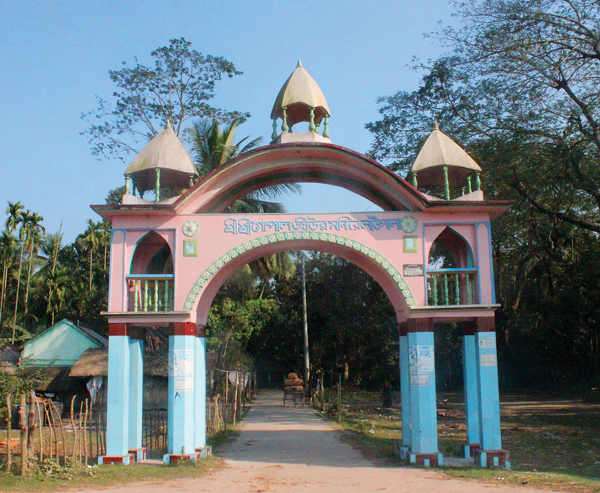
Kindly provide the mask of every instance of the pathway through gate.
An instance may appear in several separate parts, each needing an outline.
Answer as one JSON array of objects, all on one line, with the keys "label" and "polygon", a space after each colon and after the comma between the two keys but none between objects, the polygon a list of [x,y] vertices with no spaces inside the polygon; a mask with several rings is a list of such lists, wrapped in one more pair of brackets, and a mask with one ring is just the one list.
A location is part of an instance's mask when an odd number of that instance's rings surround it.
[{"label": "pathway through gate", "polygon": [[[397,493],[439,493],[480,493],[491,486],[496,493],[515,493],[515,487],[499,485],[488,485],[445,478],[443,474],[435,471],[403,467],[391,467],[364,458],[361,453],[342,440],[342,434],[334,423],[322,419],[312,407],[283,406],[281,391],[261,391],[259,398],[254,402],[250,411],[241,423],[239,435],[217,451],[217,455],[225,458],[228,467],[199,479],[185,479],[165,485],[157,484],[134,487],[129,486],[110,490],[115,493],[161,493],[165,491],[238,493],[259,492],[296,493],[346,493],[386,491]],[[527,487],[527,493],[548,493],[548,491]]]}]

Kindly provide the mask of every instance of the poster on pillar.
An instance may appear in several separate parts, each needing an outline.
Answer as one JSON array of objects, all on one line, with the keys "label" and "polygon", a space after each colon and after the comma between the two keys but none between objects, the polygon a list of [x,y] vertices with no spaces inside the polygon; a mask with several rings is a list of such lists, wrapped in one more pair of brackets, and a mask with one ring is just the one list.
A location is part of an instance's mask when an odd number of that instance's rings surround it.
[{"label": "poster on pillar", "polygon": [[426,386],[430,384],[430,373],[434,371],[434,367],[433,346],[429,345],[416,345],[409,347],[409,360],[410,384],[414,386]]},{"label": "poster on pillar", "polygon": [[194,372],[195,368],[194,351],[182,349],[180,350],[173,350],[169,352],[169,375],[174,377],[175,381],[175,391],[194,391]]}]

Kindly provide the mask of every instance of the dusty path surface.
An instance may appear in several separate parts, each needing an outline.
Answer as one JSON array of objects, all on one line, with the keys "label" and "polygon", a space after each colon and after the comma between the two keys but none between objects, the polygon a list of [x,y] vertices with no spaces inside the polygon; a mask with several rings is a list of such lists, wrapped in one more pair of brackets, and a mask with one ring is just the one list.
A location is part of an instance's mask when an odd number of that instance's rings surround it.
[{"label": "dusty path surface", "polygon": [[433,470],[428,470],[398,467],[387,467],[365,458],[356,450],[340,439],[341,433],[334,425],[320,418],[313,409],[306,407],[282,406],[281,392],[262,392],[243,422],[238,436],[219,450],[219,455],[226,459],[227,467],[199,479],[189,479],[158,485],[131,486],[109,490],[116,492],[163,492],[167,491],[188,492],[301,492],[306,493],[319,492],[334,493],[387,491],[397,493],[425,493],[429,492],[460,493],[472,493],[493,490],[497,492],[513,493],[518,490],[530,493],[540,493],[548,490],[500,485],[489,485],[444,478],[442,474]]}]

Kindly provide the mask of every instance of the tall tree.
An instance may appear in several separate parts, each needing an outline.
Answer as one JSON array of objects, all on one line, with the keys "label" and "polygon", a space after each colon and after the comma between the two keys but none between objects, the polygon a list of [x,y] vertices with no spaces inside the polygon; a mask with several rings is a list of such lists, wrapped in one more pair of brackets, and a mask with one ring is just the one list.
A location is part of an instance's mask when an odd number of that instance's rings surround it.
[{"label": "tall tree", "polygon": [[5,229],[0,235],[0,254],[2,258],[2,290],[0,294],[0,325],[2,320],[5,300],[8,289],[9,269],[13,262],[15,251],[15,245],[16,241],[9,231]]},{"label": "tall tree", "polygon": [[87,227],[81,240],[85,248],[88,252],[89,258],[89,290],[92,291],[92,272],[93,254],[98,246],[100,238],[98,225],[92,220],[88,218],[87,223],[88,227]]},{"label": "tall tree", "polygon": [[36,213],[32,213],[29,221],[27,225],[25,242],[28,249],[28,265],[26,285],[26,290],[24,304],[24,313],[27,314],[28,310],[28,302],[32,265],[34,254],[36,254],[39,247],[39,243],[41,239],[41,235],[45,233],[45,228],[41,225],[41,221],[43,221],[43,217]]},{"label": "tall tree", "polygon": [[203,54],[191,48],[191,43],[182,38],[171,39],[168,46],[158,48],[151,53],[152,65],[142,65],[136,57],[134,66],[130,67],[123,61],[124,69],[109,71],[110,78],[117,88],[114,94],[114,105],[102,98],[98,98],[99,109],[82,115],[82,119],[92,124],[82,135],[86,135],[94,155],[107,157],[114,156],[122,157],[130,152],[135,153],[170,121],[176,134],[181,135],[188,120],[197,118],[216,117],[223,121],[231,121],[237,118],[249,118],[249,113],[229,112],[210,106],[209,101],[215,96],[215,84],[224,77],[231,78],[242,73],[235,68],[234,64],[224,58]]},{"label": "tall tree", "polygon": [[487,164],[487,177],[528,202],[538,212],[595,232],[600,232],[600,171],[596,164],[600,157],[600,90],[597,82],[600,74],[600,3],[588,0],[468,0],[452,2],[464,26],[460,29],[444,28],[433,34],[449,47],[450,53],[421,68],[427,71],[418,90],[380,99],[382,119],[366,126],[375,136],[371,152],[375,157],[389,162],[396,168],[406,169],[433,120],[437,118],[444,129]]},{"label": "tall tree", "polygon": [[27,233],[30,222],[34,214],[28,209],[26,212],[21,212],[19,222],[20,226],[19,231],[20,250],[19,261],[19,266],[16,281],[17,279],[14,309],[13,319],[12,342],[14,345],[18,310],[19,297],[24,250]]},{"label": "tall tree", "polygon": [[[45,282],[47,289],[46,299],[47,301],[47,313],[51,313],[52,325],[54,322],[54,311],[50,312],[50,307],[54,298],[54,291],[60,283],[62,287],[62,283],[57,282],[54,278],[55,271],[60,265],[58,261],[58,257],[62,247],[62,241],[63,235],[61,231],[62,229],[62,223],[61,228],[57,234],[47,234],[42,238],[41,245],[42,252],[45,256],[46,265],[43,269],[45,278]],[[65,300],[61,299],[61,303]]]}]

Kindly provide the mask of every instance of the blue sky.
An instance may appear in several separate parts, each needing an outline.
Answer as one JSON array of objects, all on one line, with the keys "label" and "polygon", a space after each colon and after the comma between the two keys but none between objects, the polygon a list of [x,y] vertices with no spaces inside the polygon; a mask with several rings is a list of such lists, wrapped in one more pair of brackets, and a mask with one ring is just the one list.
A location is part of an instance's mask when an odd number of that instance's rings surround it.
[{"label": "blue sky", "polygon": [[[331,110],[330,131],[333,143],[366,153],[372,139],[363,125],[378,118],[376,97],[415,88],[420,76],[408,69],[414,55],[424,59],[440,56],[444,49],[422,34],[434,30],[439,21],[450,23],[451,8],[447,0],[311,1],[167,1],[0,1],[0,44],[2,48],[0,60],[0,207],[4,209],[8,201],[21,201],[26,207],[42,215],[48,232],[56,232],[62,222],[67,243],[85,228],[86,218],[98,219],[88,205],[103,203],[108,191],[124,183],[123,172],[126,166],[118,160],[99,160],[90,153],[86,139],[78,134],[87,127],[80,114],[96,108],[95,94],[108,99],[114,90],[107,71],[120,68],[122,61],[133,62],[135,55],[143,62],[150,62],[150,52],[177,37],[185,37],[200,52],[228,58],[244,75],[218,83],[214,105],[229,110],[249,111],[253,117],[240,128],[240,135],[262,136],[267,144],[271,131],[270,110],[279,89],[296,66],[298,57],[323,90]],[[283,200],[290,212],[323,212],[375,210],[373,205],[352,194],[316,185],[304,185],[304,195]]]}]

